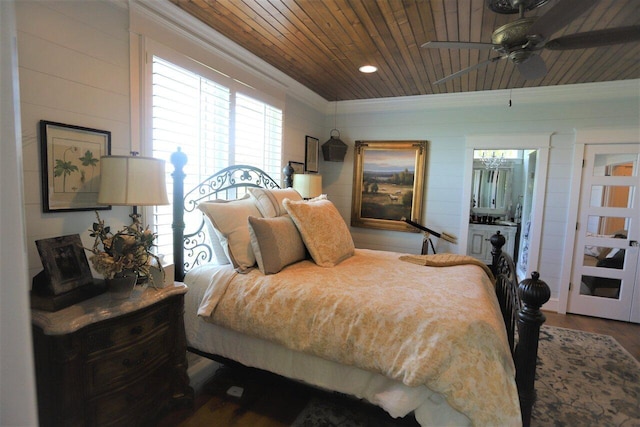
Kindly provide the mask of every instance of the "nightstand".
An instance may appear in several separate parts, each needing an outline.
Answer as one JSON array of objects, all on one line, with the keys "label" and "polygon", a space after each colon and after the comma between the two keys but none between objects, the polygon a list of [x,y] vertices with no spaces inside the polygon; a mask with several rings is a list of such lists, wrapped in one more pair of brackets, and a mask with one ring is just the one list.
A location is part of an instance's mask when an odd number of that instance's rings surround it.
[{"label": "nightstand", "polygon": [[185,284],[177,282],[162,289],[147,289],[139,299],[113,303],[108,292],[56,312],[32,310],[33,336],[40,426],[70,426],[151,425],[168,409],[178,404],[193,404],[193,393],[187,373],[186,343],[183,319]]}]

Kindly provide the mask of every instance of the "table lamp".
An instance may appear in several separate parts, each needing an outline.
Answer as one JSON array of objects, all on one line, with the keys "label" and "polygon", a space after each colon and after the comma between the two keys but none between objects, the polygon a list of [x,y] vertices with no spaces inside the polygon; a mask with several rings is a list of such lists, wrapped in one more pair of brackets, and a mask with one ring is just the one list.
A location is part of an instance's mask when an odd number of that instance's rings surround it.
[{"label": "table lamp", "polygon": [[317,174],[294,174],[293,179],[293,188],[301,195],[303,199],[310,199],[319,196],[322,192],[322,179],[321,175]]},{"label": "table lamp", "polygon": [[102,156],[101,161],[101,177],[100,188],[97,202],[100,204],[120,206],[133,206],[133,215],[138,216],[137,207],[144,206],[167,205],[169,201],[167,196],[165,176],[165,161],[160,159],[137,156]]}]

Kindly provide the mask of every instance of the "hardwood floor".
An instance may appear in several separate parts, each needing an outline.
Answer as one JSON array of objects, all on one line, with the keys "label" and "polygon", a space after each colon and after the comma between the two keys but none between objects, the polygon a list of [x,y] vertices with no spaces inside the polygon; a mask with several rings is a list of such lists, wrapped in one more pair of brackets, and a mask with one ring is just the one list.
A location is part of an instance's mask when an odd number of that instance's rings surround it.
[{"label": "hardwood floor", "polygon": [[[193,408],[176,410],[162,419],[158,427],[197,427],[201,426],[222,427],[289,427],[311,398],[317,395],[322,395],[324,399],[345,399],[342,396],[317,390],[274,375],[254,370],[236,370],[224,368],[218,371],[197,398]],[[640,361],[640,325],[570,314],[564,315],[545,311],[547,325],[579,330],[613,336],[631,355]],[[240,398],[230,397],[226,391],[233,385],[244,387],[244,395]],[[353,405],[360,405],[380,417],[388,417],[380,408],[354,401]],[[399,421],[399,425],[418,426],[410,414],[406,419]]]}]

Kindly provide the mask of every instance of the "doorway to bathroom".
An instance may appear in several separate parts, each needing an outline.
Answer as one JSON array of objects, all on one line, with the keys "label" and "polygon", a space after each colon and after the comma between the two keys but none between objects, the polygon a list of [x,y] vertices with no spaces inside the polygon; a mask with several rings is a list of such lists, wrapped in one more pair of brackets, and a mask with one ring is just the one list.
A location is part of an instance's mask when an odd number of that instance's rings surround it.
[{"label": "doorway to bathroom", "polygon": [[[482,260],[487,264],[491,264],[489,237],[499,231],[508,239],[504,250],[512,256],[516,264],[519,281],[525,278],[537,269],[540,249],[542,215],[544,207],[546,180],[538,177],[546,177],[547,172],[550,140],[550,134],[519,134],[517,135],[486,135],[468,136],[466,143],[466,164],[463,191],[463,198],[469,206],[469,215],[463,215],[460,240],[461,251]],[[490,159],[500,159],[504,152],[504,161]]]}]

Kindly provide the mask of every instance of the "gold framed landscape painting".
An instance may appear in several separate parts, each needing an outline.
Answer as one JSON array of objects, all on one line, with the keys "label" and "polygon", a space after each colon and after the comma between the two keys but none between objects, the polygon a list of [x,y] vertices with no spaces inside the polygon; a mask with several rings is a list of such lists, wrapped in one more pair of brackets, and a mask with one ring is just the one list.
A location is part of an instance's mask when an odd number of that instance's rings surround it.
[{"label": "gold framed landscape painting", "polygon": [[424,182],[426,169],[427,141],[355,141],[355,147],[351,226],[413,232],[419,231],[405,222],[404,218],[418,222],[422,219],[424,195]]},{"label": "gold framed landscape painting", "polygon": [[100,186],[101,166],[100,157],[110,155],[111,133],[107,131],[41,120],[40,125],[41,159],[43,212],[98,210],[111,209],[112,206],[98,205],[97,201]]}]

